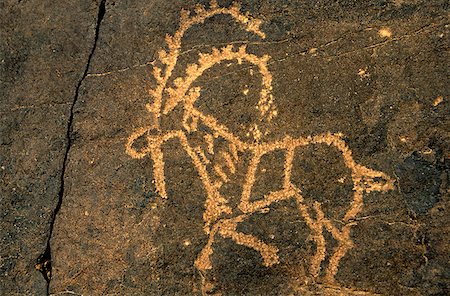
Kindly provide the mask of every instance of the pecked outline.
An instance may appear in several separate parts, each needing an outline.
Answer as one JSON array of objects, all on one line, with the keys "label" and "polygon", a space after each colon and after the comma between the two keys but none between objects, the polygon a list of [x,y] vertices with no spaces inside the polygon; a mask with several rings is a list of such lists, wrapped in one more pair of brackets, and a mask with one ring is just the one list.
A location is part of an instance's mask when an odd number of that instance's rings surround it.
[{"label": "pecked outline", "polygon": [[[162,48],[158,53],[160,66],[153,66],[153,75],[157,84],[150,92],[154,102],[145,106],[154,118],[154,125],[140,128],[130,135],[126,144],[126,152],[133,158],[139,159],[149,155],[153,161],[153,169],[157,192],[163,198],[168,198],[165,181],[163,144],[169,140],[176,139],[190,157],[199,175],[207,195],[203,216],[205,232],[208,236],[208,241],[195,261],[196,268],[202,273],[212,268],[211,256],[214,251],[213,245],[217,235],[232,239],[235,243],[249,247],[260,253],[264,266],[271,266],[279,262],[277,247],[263,242],[253,235],[237,232],[237,225],[253,214],[268,211],[271,205],[283,200],[294,199],[297,203],[299,213],[313,233],[312,237],[316,244],[316,251],[310,262],[309,272],[314,279],[319,278],[322,263],[326,255],[326,242],[322,231],[327,230],[338,242],[338,246],[334,249],[324,273],[323,282],[334,283],[340,260],[354,246],[350,234],[353,219],[360,213],[364,205],[363,195],[368,192],[377,191],[383,192],[394,189],[393,180],[383,172],[376,171],[359,164],[353,159],[351,151],[340,133],[327,133],[305,137],[293,138],[287,135],[281,140],[270,142],[244,142],[231,132],[214,117],[203,113],[194,106],[201,93],[201,87],[190,87],[207,70],[225,60],[236,60],[239,64],[245,61],[257,66],[262,78],[260,96],[257,108],[262,118],[269,121],[277,115],[272,92],[272,75],[267,65],[270,56],[266,55],[261,57],[248,53],[244,45],[235,50],[231,44],[219,49],[213,48],[211,53],[200,53],[197,63],[187,65],[184,77],[173,78],[173,86],[167,86],[179,57],[182,37],[187,30],[195,25],[204,23],[206,19],[219,14],[229,15],[247,31],[265,39],[265,34],[260,28],[262,21],[240,11],[240,5],[235,2],[230,7],[219,7],[216,0],[212,0],[208,9],[201,5],[197,5],[192,16],[188,10],[181,10],[179,27],[173,36],[166,34],[167,51]],[[343,219],[343,225],[340,230],[325,216],[320,203],[316,201],[311,208],[304,204],[301,189],[296,187],[291,181],[292,166],[296,148],[320,144],[335,147],[341,153],[346,167],[350,169],[353,183],[353,200]],[[273,192],[256,201],[251,202],[251,191],[256,179],[255,175],[262,156],[278,150],[284,152],[283,189]],[[234,209],[229,206],[225,197],[221,196],[219,190],[223,184],[229,181],[229,175],[234,174],[240,156],[244,152],[250,152],[252,156],[246,175],[238,208]],[[161,130],[160,117],[171,112],[179,104],[183,109],[183,130]],[[205,142],[209,144],[206,150],[199,146],[191,147],[187,135],[197,130],[199,123],[207,126],[213,133],[205,135]],[[214,165],[213,174],[206,168],[210,164],[207,155],[214,154],[214,139],[221,137],[229,143],[228,151],[219,151],[222,161]],[[134,141],[142,137],[147,137],[147,146],[139,150],[133,148]],[[202,289],[204,293],[211,288],[211,284],[203,282]]]}]

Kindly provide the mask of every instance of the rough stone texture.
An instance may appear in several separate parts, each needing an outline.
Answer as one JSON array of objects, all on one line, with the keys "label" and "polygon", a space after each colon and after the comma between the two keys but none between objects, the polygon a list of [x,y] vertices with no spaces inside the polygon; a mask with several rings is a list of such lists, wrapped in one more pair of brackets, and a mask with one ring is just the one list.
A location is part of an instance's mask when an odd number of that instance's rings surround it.
[{"label": "rough stone texture", "polygon": [[43,276],[35,267],[37,260],[46,250],[54,211],[58,203],[61,181],[61,175],[67,139],[67,132],[70,109],[74,98],[77,85],[82,76],[93,43],[98,3],[91,1],[0,1],[0,165],[0,196],[1,217],[0,228],[1,237],[0,248],[0,295],[45,295],[47,291],[47,283]]},{"label": "rough stone texture", "polygon": [[[155,123],[144,105],[153,101],[148,91],[157,83],[151,74],[166,34],[175,34],[182,8],[193,10],[197,2],[209,7],[207,1],[108,1],[89,69],[80,86],[73,112],[70,147],[64,173],[64,193],[51,238],[52,272],[50,294],[201,295],[206,283],[215,283],[209,294],[237,295],[447,295],[450,289],[449,238],[449,146],[449,29],[447,1],[243,1],[241,10],[263,20],[264,40],[245,31],[228,16],[216,16],[189,30],[183,38],[182,54],[173,75],[182,75],[188,63],[197,62],[199,52],[210,53],[214,47],[247,45],[247,51],[259,56],[271,55],[268,66],[273,78],[273,94],[278,116],[264,126],[270,133],[262,135],[261,142],[270,142],[289,134],[293,138],[330,132],[342,134],[357,163],[386,174],[396,181],[394,191],[364,193],[364,209],[350,222],[353,246],[342,259],[333,284],[311,274],[310,261],[316,250],[311,231],[292,199],[270,205],[270,211],[256,212],[238,226],[239,232],[253,235],[279,249],[279,263],[266,268],[259,252],[217,235],[211,260],[213,269],[203,272],[193,264],[209,239],[203,230],[206,193],[189,156],[175,140],[165,143],[164,152],[167,199],[163,199],[157,191],[152,158],[133,159],[124,151],[128,137],[137,129]],[[98,4],[89,2],[83,4],[58,2],[60,20],[55,27],[62,36],[58,43],[64,49],[57,60],[50,60],[51,50],[43,51],[39,39],[26,43],[10,31],[3,31],[25,51],[7,55],[11,66],[3,62],[5,109],[2,113],[2,184],[3,232],[7,248],[2,248],[2,289],[23,288],[33,294],[45,293],[45,282],[34,269],[34,260],[45,250],[52,213],[57,203],[69,112],[93,42]],[[197,104],[201,111],[214,117],[242,140],[258,117],[257,105],[261,78],[255,66],[245,62],[226,61],[206,71],[194,84],[203,88]],[[308,207],[319,201],[327,218],[339,226],[349,205],[352,188],[350,173],[336,149],[323,145],[312,145],[297,150],[293,163],[292,182],[301,189]],[[253,192],[256,198],[277,189],[283,176],[283,154],[275,152],[264,157],[258,170]],[[232,179],[222,189],[233,209],[237,207],[249,159],[244,153]],[[21,25],[24,35],[55,34],[45,22],[46,8],[40,15],[35,3],[25,2],[44,23],[36,28]],[[179,129],[183,118],[179,109],[162,118],[164,128]],[[327,247],[323,270],[338,242],[324,230]],[[19,22],[23,19],[14,16],[13,4],[5,4],[7,18]],[[188,133],[189,141],[203,141],[194,133]],[[53,78],[60,66],[64,81]],[[37,72],[47,78],[32,82]],[[219,1],[220,6],[228,7],[231,1]]]}]

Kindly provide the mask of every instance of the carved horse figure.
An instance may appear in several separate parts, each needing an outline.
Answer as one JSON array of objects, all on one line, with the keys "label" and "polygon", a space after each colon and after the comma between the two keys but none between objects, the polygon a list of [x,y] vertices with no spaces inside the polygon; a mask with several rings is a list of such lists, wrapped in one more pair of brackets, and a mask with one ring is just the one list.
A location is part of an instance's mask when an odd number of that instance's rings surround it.
[{"label": "carved horse figure", "polygon": [[[150,127],[139,128],[130,136],[126,145],[126,152],[133,158],[142,158],[148,155],[153,161],[153,169],[157,192],[163,198],[168,198],[165,182],[163,144],[169,140],[176,139],[190,157],[199,176],[206,194],[205,209],[203,214],[204,230],[208,237],[208,241],[195,261],[196,268],[201,272],[205,272],[213,267],[211,257],[214,250],[214,242],[217,236],[231,239],[236,243],[253,249],[261,255],[265,267],[279,263],[278,248],[262,241],[253,235],[242,233],[237,230],[238,225],[253,214],[270,210],[271,205],[287,199],[295,199],[300,214],[310,229],[316,246],[316,251],[310,262],[309,272],[313,278],[318,278],[326,255],[326,243],[323,232],[327,230],[338,243],[337,247],[333,250],[327,267],[324,271],[324,282],[333,283],[340,260],[353,246],[350,234],[352,221],[363,208],[363,194],[374,191],[385,191],[393,189],[393,180],[382,172],[376,171],[357,163],[353,158],[349,148],[339,133],[327,133],[297,138],[293,138],[288,135],[278,141],[266,142],[255,141],[245,142],[231,132],[213,116],[203,113],[196,107],[196,103],[201,94],[201,87],[192,87],[193,83],[207,70],[224,61],[235,61],[240,64],[244,61],[257,67],[262,78],[260,96],[257,108],[264,119],[269,121],[277,115],[272,94],[272,77],[267,63],[270,58],[267,54],[260,57],[247,52],[246,46],[235,49],[231,44],[220,49],[213,48],[212,53],[200,53],[197,63],[187,65],[184,76],[173,78],[172,74],[180,54],[181,40],[186,30],[217,14],[228,14],[247,31],[265,39],[265,34],[260,30],[261,21],[241,12],[239,5],[235,3],[228,7],[220,7],[212,0],[208,9],[200,5],[196,6],[194,16],[185,10],[181,10],[180,25],[175,34],[166,36],[167,50],[159,50],[159,66],[153,66],[153,73],[157,84],[150,92],[154,101],[146,106],[153,118],[154,124]],[[317,144],[327,145],[338,149],[346,167],[350,169],[353,186],[351,202],[339,228],[328,219],[321,208],[321,203],[317,201],[311,206],[305,204],[301,189],[293,184],[291,177],[296,149]],[[282,189],[270,193],[257,200],[252,200],[252,190],[257,177],[256,173],[262,157],[276,151],[282,151],[284,160]],[[220,192],[221,186],[228,181],[229,175],[234,173],[243,153],[251,155],[237,208],[232,208],[225,197]],[[182,128],[178,130],[161,130],[160,117],[173,111],[177,106],[181,106],[183,114]],[[228,150],[221,152],[221,162],[212,166],[206,154],[214,154],[214,139],[223,138],[228,144]],[[208,131],[204,136],[208,149],[203,149],[190,143],[188,137],[190,133],[197,132],[199,125],[206,126]],[[147,139],[147,146],[138,150],[133,147],[136,140],[143,137]],[[173,86],[168,86],[169,80],[173,81]]]}]

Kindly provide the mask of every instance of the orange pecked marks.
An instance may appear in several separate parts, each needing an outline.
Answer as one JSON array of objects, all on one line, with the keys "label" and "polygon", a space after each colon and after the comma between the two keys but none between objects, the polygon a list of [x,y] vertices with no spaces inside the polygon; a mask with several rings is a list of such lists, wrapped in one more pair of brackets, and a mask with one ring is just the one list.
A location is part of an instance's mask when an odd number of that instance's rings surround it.
[{"label": "orange pecked marks", "polygon": [[[322,263],[326,256],[327,246],[323,231],[329,232],[338,243],[337,247],[333,250],[324,274],[324,281],[332,283],[338,270],[340,260],[354,246],[350,234],[351,222],[361,211],[364,205],[363,195],[368,192],[377,191],[383,192],[394,188],[392,179],[382,172],[375,171],[357,163],[353,158],[351,151],[339,133],[327,133],[305,137],[293,138],[288,135],[276,141],[264,142],[256,124],[253,129],[255,142],[245,142],[231,132],[213,116],[203,113],[195,107],[195,102],[201,95],[201,87],[192,87],[193,83],[208,69],[226,60],[246,61],[256,66],[261,75],[261,85],[260,98],[256,108],[260,111],[261,118],[269,122],[277,113],[272,92],[272,75],[268,67],[269,55],[259,56],[248,53],[244,45],[235,50],[231,44],[220,49],[213,48],[212,52],[199,54],[197,63],[187,65],[184,76],[175,78],[173,87],[166,86],[179,57],[183,34],[192,26],[203,23],[206,19],[219,14],[228,14],[247,31],[265,38],[265,34],[260,30],[261,21],[241,12],[238,3],[226,8],[218,6],[216,1],[211,1],[209,9],[199,5],[195,9],[195,14],[191,16],[190,12],[182,10],[179,28],[173,36],[166,35],[167,50],[160,50],[158,63],[162,66],[154,66],[153,73],[157,84],[150,92],[154,101],[146,105],[147,109],[154,118],[156,123],[152,128],[140,128],[130,135],[126,144],[126,151],[132,158],[139,159],[149,155],[153,161],[153,170],[157,191],[162,198],[169,198],[166,191],[163,144],[174,138],[189,156],[197,172],[206,193],[205,208],[203,215],[204,227],[208,240],[194,263],[201,274],[213,268],[211,257],[214,251],[214,241],[219,236],[230,239],[237,244],[251,248],[260,254],[266,267],[279,263],[277,247],[264,242],[253,235],[239,232],[236,227],[254,213],[266,213],[273,204],[290,198],[296,202],[299,215],[303,218],[310,229],[317,248],[310,261],[310,273],[313,278],[319,277]],[[320,202],[315,202],[312,207],[305,204],[300,189],[292,184],[293,159],[297,148],[317,144],[323,144],[337,148],[346,165],[350,170],[353,183],[352,201],[345,214],[341,228],[337,227],[322,211]],[[282,189],[269,193],[254,202],[251,198],[257,170],[263,156],[281,150],[284,154],[283,183]],[[246,170],[239,202],[237,208],[229,207],[227,198],[222,195],[219,190],[222,185],[230,181],[241,161],[239,155],[244,153],[250,155],[250,161]],[[180,104],[184,113],[182,128],[178,130],[161,130],[159,122],[161,116],[169,113]],[[191,145],[188,138],[192,132],[198,132],[200,124],[206,126],[210,130],[203,135],[204,145]],[[143,136],[147,141],[147,146],[139,150],[132,147],[135,141]],[[226,142],[226,149],[216,150],[215,139],[220,139]],[[209,290],[214,284],[202,281],[202,291]],[[212,164],[208,157],[217,153],[217,162]],[[163,106],[163,94],[168,95]]]}]

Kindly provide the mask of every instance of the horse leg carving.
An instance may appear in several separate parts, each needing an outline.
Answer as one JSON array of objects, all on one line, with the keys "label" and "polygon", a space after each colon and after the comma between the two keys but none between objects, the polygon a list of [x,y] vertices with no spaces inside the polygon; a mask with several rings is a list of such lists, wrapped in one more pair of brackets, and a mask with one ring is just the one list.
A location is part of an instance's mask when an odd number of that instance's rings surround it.
[{"label": "horse leg carving", "polygon": [[237,244],[246,246],[255,250],[258,251],[263,259],[263,265],[268,267],[277,264],[279,261],[278,252],[278,248],[265,243],[260,240],[252,235],[237,232],[236,227],[238,222],[232,221],[233,220],[224,221],[223,226],[219,229],[219,233],[225,238],[230,238]]},{"label": "horse leg carving", "polygon": [[325,278],[325,282],[330,283],[335,283],[335,276],[337,272],[340,261],[353,246],[353,242],[351,241],[350,234],[350,226],[346,225],[343,229],[340,238],[338,247],[335,250],[329,261],[329,264],[326,270]]},{"label": "horse leg carving", "polygon": [[210,231],[207,244],[205,245],[199,255],[195,261],[195,265],[198,270],[202,272],[204,272],[207,270],[212,269],[212,264],[210,256],[212,255],[213,251],[213,245],[215,237],[218,231],[219,225],[215,224]]},{"label": "horse leg carving", "polygon": [[326,254],[326,244],[325,239],[323,235],[323,221],[324,217],[323,213],[320,209],[320,203],[315,202],[314,206],[316,211],[316,222],[311,217],[308,207],[303,202],[302,204],[303,198],[298,195],[297,200],[298,208],[302,217],[305,219],[306,223],[312,232],[312,238],[316,245],[316,251],[310,262],[310,272],[313,278],[318,278],[320,273],[321,268],[321,264],[325,258]]},{"label": "horse leg carving", "polygon": [[338,241],[338,245],[331,256],[327,267],[325,271],[325,275],[324,279],[326,283],[330,283],[331,284],[335,283],[335,276],[337,272],[340,261],[353,246],[353,243],[350,236],[351,224],[347,224],[343,226],[342,230],[340,231],[333,225],[331,221],[325,219],[324,223],[326,230],[331,233],[333,237]]}]

